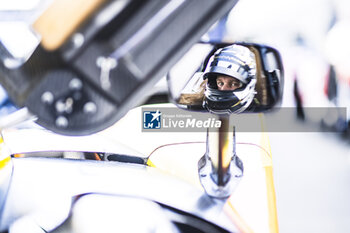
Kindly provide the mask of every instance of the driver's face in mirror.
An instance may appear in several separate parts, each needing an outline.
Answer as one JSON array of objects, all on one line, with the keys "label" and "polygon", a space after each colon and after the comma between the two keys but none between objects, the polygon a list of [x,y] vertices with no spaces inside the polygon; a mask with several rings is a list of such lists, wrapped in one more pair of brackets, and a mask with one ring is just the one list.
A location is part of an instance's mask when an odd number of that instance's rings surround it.
[{"label": "driver's face in mirror", "polygon": [[218,85],[218,90],[223,91],[233,91],[241,87],[242,87],[243,84],[237,79],[229,76],[223,75],[218,75],[216,79],[217,87]]}]

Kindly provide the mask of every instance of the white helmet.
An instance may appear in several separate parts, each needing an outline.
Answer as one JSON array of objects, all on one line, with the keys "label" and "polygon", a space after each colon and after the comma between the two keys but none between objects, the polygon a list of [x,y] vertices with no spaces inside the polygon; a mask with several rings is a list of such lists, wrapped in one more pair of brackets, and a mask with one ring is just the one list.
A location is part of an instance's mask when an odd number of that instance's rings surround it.
[{"label": "white helmet", "polygon": [[[252,102],[256,93],[255,89],[256,79],[256,62],[254,53],[244,46],[235,44],[230,46],[219,49],[210,59],[204,73],[204,79],[208,79],[207,86],[205,93],[205,99],[203,104],[209,111],[217,113],[238,113],[242,112],[248,108]],[[216,79],[218,75],[225,75],[237,79],[242,83],[242,87],[234,90],[222,91],[224,90],[218,90]]]}]

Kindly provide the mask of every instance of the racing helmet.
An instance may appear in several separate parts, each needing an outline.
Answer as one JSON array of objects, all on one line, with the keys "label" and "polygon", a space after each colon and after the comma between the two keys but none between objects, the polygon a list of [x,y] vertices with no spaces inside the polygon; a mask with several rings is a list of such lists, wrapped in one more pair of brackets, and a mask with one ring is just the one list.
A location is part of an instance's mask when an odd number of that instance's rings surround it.
[{"label": "racing helmet", "polygon": [[[241,113],[249,107],[253,100],[256,93],[255,89],[256,79],[256,62],[254,53],[244,46],[235,44],[227,47],[222,48],[216,51],[214,55],[210,58],[206,68],[203,74],[203,78],[208,80],[207,81],[206,89],[204,93],[205,97],[202,105],[211,112],[219,114],[236,113]],[[219,90],[218,88],[216,79],[219,75],[228,76],[236,79],[240,81],[242,86],[234,90]]]}]

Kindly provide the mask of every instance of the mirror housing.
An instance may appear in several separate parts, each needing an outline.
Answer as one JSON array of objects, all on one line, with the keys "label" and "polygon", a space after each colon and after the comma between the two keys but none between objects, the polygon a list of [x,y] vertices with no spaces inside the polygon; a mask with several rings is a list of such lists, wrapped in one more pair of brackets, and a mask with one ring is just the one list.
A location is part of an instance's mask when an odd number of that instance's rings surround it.
[{"label": "mirror housing", "polygon": [[[283,93],[284,72],[281,57],[277,50],[269,46],[253,43],[236,43],[232,44],[224,43],[215,44],[202,43],[201,46],[207,50],[204,61],[196,69],[194,74],[189,78],[185,78],[181,80],[173,75],[171,70],[168,75],[169,92],[173,101],[179,108],[195,111],[212,112],[217,114],[240,113],[254,113],[267,111],[279,104]],[[220,84],[219,79],[223,76],[230,81],[234,80],[239,81],[236,76],[223,72],[218,69],[215,70],[220,62],[231,69],[231,64],[235,65],[241,62],[241,59],[245,60],[244,56],[236,61],[230,64],[230,60],[225,58],[232,55],[234,60],[237,52],[237,58],[242,51],[248,52],[255,61],[253,66],[254,71],[253,82],[243,83],[237,89],[223,90],[216,84]],[[247,94],[248,84],[250,89],[249,91],[254,92],[245,106],[235,109],[234,107],[242,103],[245,97],[241,97]],[[193,51],[193,48],[188,52],[188,56],[196,57],[194,53],[198,53],[198,48]],[[184,70],[185,64],[177,64],[175,69]],[[238,70],[247,69],[247,63],[238,68]],[[214,74],[214,88],[213,81],[209,77],[208,72],[210,75]],[[234,68],[233,73],[239,75]],[[232,102],[232,98],[236,98],[236,102]],[[208,67],[215,68],[208,71]],[[173,88],[180,85],[180,88]]]}]

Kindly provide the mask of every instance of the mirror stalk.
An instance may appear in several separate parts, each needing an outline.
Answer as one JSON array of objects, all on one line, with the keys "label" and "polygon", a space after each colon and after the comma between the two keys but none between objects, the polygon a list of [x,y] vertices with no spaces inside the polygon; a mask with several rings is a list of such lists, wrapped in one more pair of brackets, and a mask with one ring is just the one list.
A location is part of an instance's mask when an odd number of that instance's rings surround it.
[{"label": "mirror stalk", "polygon": [[230,196],[238,184],[243,174],[243,164],[236,154],[236,149],[235,128],[233,125],[233,132],[229,132],[231,127],[229,115],[219,115],[219,119],[222,123],[221,127],[218,129],[207,130],[206,154],[200,159],[198,164],[200,181],[204,189],[208,195],[217,198],[226,198]]}]

